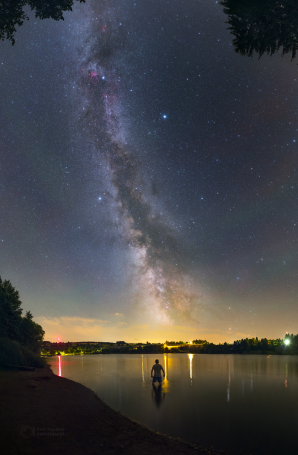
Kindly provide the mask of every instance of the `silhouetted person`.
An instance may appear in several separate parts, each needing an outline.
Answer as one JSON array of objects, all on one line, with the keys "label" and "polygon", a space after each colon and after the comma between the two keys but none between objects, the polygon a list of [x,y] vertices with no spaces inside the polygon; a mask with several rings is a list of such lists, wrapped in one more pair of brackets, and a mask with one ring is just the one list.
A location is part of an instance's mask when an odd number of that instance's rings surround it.
[{"label": "silhouetted person", "polygon": [[[152,367],[151,373],[151,377],[153,378],[152,384],[157,381],[161,387],[162,379],[162,374],[161,374],[163,371],[163,375],[165,378],[165,373],[163,367],[159,364],[159,360],[157,359],[156,358],[155,363]],[[153,373],[154,371],[154,375]]]}]

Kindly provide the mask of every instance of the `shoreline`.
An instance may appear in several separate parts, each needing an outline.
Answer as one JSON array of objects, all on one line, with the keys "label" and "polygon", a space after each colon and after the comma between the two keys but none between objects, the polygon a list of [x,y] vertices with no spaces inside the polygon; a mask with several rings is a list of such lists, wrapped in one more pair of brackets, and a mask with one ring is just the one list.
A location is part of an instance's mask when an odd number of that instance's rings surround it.
[{"label": "shoreline", "polygon": [[57,376],[52,371],[48,365],[44,368],[38,368],[34,371],[22,371],[4,370],[0,371],[0,395],[2,407],[6,411],[1,413],[0,421],[2,431],[5,436],[4,446],[6,455],[24,454],[51,455],[60,453],[72,455],[94,454],[111,455],[145,455],[149,454],[190,455],[199,454],[230,455],[226,450],[217,450],[212,447],[204,448],[197,444],[190,443],[158,433],[112,409],[105,403],[90,389],[72,380]]},{"label": "shoreline", "polygon": [[126,355],[139,355],[137,354],[147,355],[156,354],[156,356],[161,355],[175,354],[176,355],[186,354],[201,355],[219,355],[224,356],[222,355],[243,356],[251,355],[270,356],[297,356],[297,353],[283,353],[261,352],[255,352],[233,353],[203,353],[181,352],[183,351],[178,352],[150,353],[151,352],[146,353],[132,352],[123,352],[119,352],[99,353],[88,352],[90,353],[71,354],[65,353],[49,355],[40,355],[41,358],[48,359],[54,357],[63,356],[61,357],[73,356],[96,355],[119,355],[117,354]]}]

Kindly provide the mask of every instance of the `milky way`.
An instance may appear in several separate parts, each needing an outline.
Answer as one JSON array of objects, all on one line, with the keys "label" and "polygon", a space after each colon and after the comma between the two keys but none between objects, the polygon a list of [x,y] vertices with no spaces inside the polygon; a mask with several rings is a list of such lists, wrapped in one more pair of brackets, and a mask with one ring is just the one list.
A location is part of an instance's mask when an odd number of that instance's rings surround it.
[{"label": "milky way", "polygon": [[[152,190],[146,183],[146,169],[136,149],[132,147],[127,137],[129,133],[124,121],[125,111],[121,105],[122,85],[118,61],[125,52],[125,30],[114,11],[110,9],[92,7],[88,16],[90,27],[86,32],[86,37],[79,59],[79,76],[76,82],[81,97],[79,128],[84,129],[89,143],[97,144],[94,148],[94,155],[99,159],[105,159],[102,165],[106,170],[105,176],[108,187],[104,196],[108,203],[107,209],[121,237],[129,249],[130,255],[130,267],[135,297],[136,310],[146,314],[153,322],[168,324],[178,322],[198,323],[199,314],[202,310],[202,290],[200,295],[199,285],[185,268],[184,261],[181,252],[185,255],[186,247],[175,234],[166,219],[156,209],[151,197]],[[190,249],[186,252],[191,255]]]}]

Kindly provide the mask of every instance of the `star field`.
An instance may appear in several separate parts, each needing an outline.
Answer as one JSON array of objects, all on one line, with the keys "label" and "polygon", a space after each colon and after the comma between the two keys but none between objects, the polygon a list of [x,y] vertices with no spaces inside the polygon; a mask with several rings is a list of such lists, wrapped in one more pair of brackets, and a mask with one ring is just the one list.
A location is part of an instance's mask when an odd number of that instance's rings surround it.
[{"label": "star field", "polygon": [[294,332],[297,312],[297,164],[297,65],[287,56],[276,55],[248,58],[235,53],[223,10],[217,2],[145,1],[136,2],[115,0],[101,3],[90,0],[66,14],[64,22],[30,20],[17,30],[15,47],[1,42],[0,75],[1,116],[0,121],[1,178],[0,261],[1,275],[19,289],[24,308],[29,309],[46,330],[46,338],[114,340],[118,339],[163,341],[167,338],[206,338],[210,341],[230,341],[248,336],[282,337],[285,331]]}]

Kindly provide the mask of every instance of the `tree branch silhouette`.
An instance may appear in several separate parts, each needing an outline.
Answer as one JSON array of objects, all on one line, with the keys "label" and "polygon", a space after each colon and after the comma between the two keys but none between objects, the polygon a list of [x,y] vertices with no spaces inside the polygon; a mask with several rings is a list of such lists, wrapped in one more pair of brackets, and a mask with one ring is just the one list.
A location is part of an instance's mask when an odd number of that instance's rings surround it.
[{"label": "tree branch silhouette", "polygon": [[15,44],[15,40],[14,36],[16,32],[16,26],[22,26],[25,20],[29,20],[29,17],[24,9],[26,6],[35,11],[35,17],[37,18],[44,19],[51,18],[57,21],[60,20],[64,20],[63,12],[68,11],[72,11],[72,7],[75,1],[79,1],[85,3],[85,0],[0,0],[0,39],[3,40],[7,39],[11,41],[13,46]]},{"label": "tree branch silhouette", "polygon": [[252,56],[255,51],[260,57],[265,53],[272,55],[277,52],[282,48],[282,55],[290,53],[293,60],[295,58],[298,46],[298,4],[297,0],[224,0],[219,3],[224,7],[224,12],[228,17],[229,29],[234,36],[233,43],[236,52],[242,55]]}]

